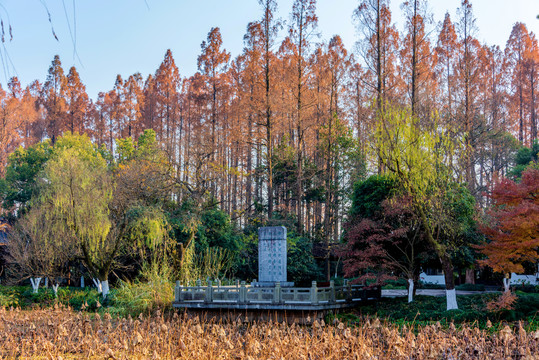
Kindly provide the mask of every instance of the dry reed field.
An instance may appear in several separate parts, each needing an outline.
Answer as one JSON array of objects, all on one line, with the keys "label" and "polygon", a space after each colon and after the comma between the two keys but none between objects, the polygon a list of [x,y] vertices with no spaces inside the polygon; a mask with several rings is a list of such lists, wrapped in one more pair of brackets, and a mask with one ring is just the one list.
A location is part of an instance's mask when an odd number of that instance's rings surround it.
[{"label": "dry reed field", "polygon": [[0,308],[0,358],[5,359],[239,359],[533,359],[539,358],[539,331],[527,333],[521,325],[513,329],[507,327],[496,333],[468,326],[443,328],[439,325],[409,328],[383,323],[376,319],[365,321],[361,326],[350,328],[339,322],[330,325],[316,321],[310,326],[289,325],[276,323],[257,323],[245,324],[239,321],[229,323],[203,322],[198,319],[175,315],[168,319],[163,318],[159,313],[149,318],[141,316],[135,319],[113,319],[108,315],[90,314],[63,308],[26,311]]}]

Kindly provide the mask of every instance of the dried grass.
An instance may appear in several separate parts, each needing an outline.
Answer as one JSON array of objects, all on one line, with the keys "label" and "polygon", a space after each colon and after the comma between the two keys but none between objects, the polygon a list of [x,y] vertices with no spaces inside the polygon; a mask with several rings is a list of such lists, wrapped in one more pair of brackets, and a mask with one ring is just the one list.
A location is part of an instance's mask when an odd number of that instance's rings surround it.
[{"label": "dried grass", "polygon": [[175,315],[168,320],[158,313],[150,318],[141,316],[135,319],[113,319],[108,315],[90,314],[57,307],[56,309],[26,311],[0,308],[0,357],[4,359],[18,358],[31,359],[365,359],[504,359],[508,358],[535,359],[539,353],[539,331],[527,333],[522,326],[512,329],[507,326],[497,333],[468,326],[443,328],[439,324],[415,328],[398,327],[375,319],[367,320],[360,326],[351,328],[339,322],[329,325],[316,321],[310,326],[289,325],[276,323],[258,323],[245,324],[240,321],[225,323],[207,321]]}]

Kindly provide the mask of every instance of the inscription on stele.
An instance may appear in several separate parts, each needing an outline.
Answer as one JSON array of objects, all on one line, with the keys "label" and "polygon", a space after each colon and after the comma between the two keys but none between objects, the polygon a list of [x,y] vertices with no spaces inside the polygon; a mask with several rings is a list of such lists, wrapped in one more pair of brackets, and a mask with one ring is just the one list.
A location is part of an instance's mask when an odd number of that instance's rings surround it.
[{"label": "inscription on stele", "polygon": [[265,227],[259,228],[259,243],[258,247],[259,251],[259,282],[287,282],[287,253],[286,232],[286,228],[282,226],[278,227]]}]

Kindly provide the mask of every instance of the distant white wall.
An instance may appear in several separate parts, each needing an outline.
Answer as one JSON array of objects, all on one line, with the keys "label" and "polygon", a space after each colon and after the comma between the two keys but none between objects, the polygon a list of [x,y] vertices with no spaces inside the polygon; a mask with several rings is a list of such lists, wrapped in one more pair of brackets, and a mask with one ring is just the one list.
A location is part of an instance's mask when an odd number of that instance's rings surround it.
[{"label": "distant white wall", "polygon": [[514,273],[511,274],[510,283],[511,285],[522,284],[524,284],[537,285],[537,275],[518,275]]},{"label": "distant white wall", "polygon": [[[537,275],[518,275],[512,272],[510,280],[510,284],[513,285],[522,284],[539,285],[539,283],[537,280]],[[445,285],[444,275],[428,275],[424,272],[420,274],[420,281],[424,283],[437,284],[441,285]]]},{"label": "distant white wall", "polygon": [[424,272],[422,272],[419,277],[421,282],[425,283],[434,284],[445,285],[445,282],[444,275],[428,275]]}]

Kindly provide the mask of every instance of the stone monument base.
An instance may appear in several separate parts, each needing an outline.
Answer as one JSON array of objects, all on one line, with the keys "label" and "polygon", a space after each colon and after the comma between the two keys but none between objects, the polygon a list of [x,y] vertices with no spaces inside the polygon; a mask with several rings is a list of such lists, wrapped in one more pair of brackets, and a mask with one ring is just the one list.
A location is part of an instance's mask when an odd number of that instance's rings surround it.
[{"label": "stone monument base", "polygon": [[[275,287],[277,282],[270,281],[256,282],[257,281],[251,283],[252,288],[253,287]],[[294,287],[295,282],[280,282],[280,286],[283,287]]]}]

